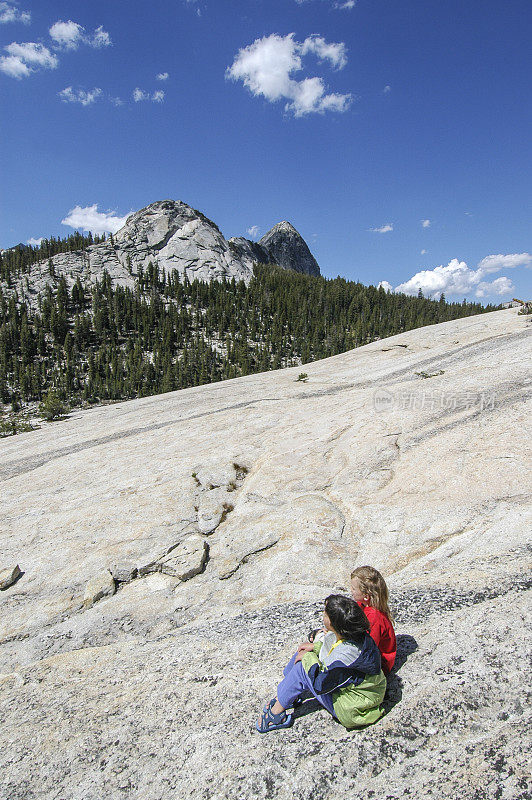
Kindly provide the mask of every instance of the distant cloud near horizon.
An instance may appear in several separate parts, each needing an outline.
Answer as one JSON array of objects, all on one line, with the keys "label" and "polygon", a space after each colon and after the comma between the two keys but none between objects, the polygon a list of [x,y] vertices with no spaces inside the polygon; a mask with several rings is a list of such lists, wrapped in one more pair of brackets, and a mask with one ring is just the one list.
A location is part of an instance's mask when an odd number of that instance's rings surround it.
[{"label": "distant cloud near horizon", "polygon": [[480,261],[475,270],[470,269],[465,262],[454,258],[446,266],[440,265],[431,270],[422,270],[413,275],[409,280],[398,285],[394,289],[388,281],[382,281],[378,284],[388,291],[401,292],[410,295],[416,295],[420,289],[427,298],[438,299],[442,294],[462,297],[473,294],[478,300],[491,296],[503,297],[508,295],[516,289],[508,276],[501,276],[491,281],[485,280],[488,276],[504,269],[512,269],[518,267],[532,268],[532,254],[526,253],[519,254],[505,254],[489,255]]},{"label": "distant cloud near horizon", "polygon": [[486,257],[479,262],[479,268],[488,273],[492,273],[504,269],[512,269],[521,266],[532,268],[532,255],[528,253],[522,253],[518,254],[510,254],[504,255],[502,254],[490,255]]},{"label": "distant cloud near horizon", "polygon": [[114,212],[98,212],[98,204],[86,207],[76,206],[70,210],[65,218],[61,220],[61,224],[71,227],[77,230],[91,231],[93,234],[116,233],[125,223],[129,214],[122,217],[115,216]]},{"label": "distant cloud near horizon", "polygon": [[328,61],[332,69],[341,70],[347,63],[346,48],[344,43],[327,43],[323,37],[316,35],[309,36],[302,42],[296,41],[292,32],[285,37],[274,34],[256,40],[251,44],[239,50],[232,64],[226,71],[226,77],[235,81],[241,81],[254,96],[261,96],[272,103],[283,99],[288,101],[285,105],[285,111],[293,113],[296,118],[312,113],[323,113],[327,111],[344,112],[350,107],[353,98],[351,94],[326,93],[325,83],[321,77],[314,77],[297,80],[291,76],[303,68],[302,57],[309,54],[315,55],[321,63]]},{"label": "distant cloud near horizon", "polygon": [[384,234],[393,231],[394,228],[393,223],[387,223],[379,227],[369,228],[370,232],[376,232],[374,233]]},{"label": "distant cloud near horizon", "polygon": [[26,244],[31,245],[29,246],[39,247],[41,243],[45,237],[39,237],[37,238],[31,237],[27,240]]},{"label": "distant cloud near horizon", "polygon": [[31,11],[21,11],[12,4],[7,2],[0,2],[0,24],[6,24],[12,22],[20,22],[24,24],[30,24],[31,20]]},{"label": "distant cloud near horizon", "polygon": [[252,239],[256,239],[260,233],[260,227],[256,225],[254,225],[247,229],[247,233]]}]

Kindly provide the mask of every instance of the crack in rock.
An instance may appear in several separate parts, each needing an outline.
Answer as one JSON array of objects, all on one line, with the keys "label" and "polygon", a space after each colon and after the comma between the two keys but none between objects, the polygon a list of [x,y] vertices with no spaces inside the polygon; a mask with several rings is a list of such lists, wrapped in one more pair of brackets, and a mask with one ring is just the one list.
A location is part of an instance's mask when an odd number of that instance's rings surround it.
[{"label": "crack in rock", "polygon": [[294,557],[301,558],[301,547],[312,546],[319,549],[327,542],[329,546],[341,540],[346,522],[344,515],[332,501],[322,495],[314,493],[300,495],[257,518],[252,518],[245,528],[245,536],[236,536],[231,526],[217,540],[213,546],[214,563],[220,579],[224,580],[230,577],[253,556],[257,555],[283,541],[283,547],[294,550]]}]

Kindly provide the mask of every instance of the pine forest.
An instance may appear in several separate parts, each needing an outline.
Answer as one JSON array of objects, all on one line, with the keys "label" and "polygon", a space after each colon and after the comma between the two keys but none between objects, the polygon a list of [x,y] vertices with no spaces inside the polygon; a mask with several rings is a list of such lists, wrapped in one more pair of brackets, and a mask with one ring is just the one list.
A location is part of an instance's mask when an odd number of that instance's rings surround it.
[{"label": "pine forest", "polygon": [[313,277],[270,265],[257,265],[249,285],[235,280],[206,282],[183,280],[177,271],[167,274],[151,262],[135,276],[134,289],[114,285],[108,273],[89,289],[77,280],[70,290],[64,276],[54,276],[52,260],[48,262],[52,279],[46,290],[30,303],[21,289],[32,264],[60,252],[82,249],[98,240],[77,234],[66,239],[45,240],[40,248],[15,248],[0,255],[0,404],[10,404],[14,413],[52,396],[69,407],[142,397],[283,367],[301,365],[358,347],[369,342],[418,327],[494,310],[473,302],[447,303],[443,297],[438,301],[392,293],[353,281]]}]

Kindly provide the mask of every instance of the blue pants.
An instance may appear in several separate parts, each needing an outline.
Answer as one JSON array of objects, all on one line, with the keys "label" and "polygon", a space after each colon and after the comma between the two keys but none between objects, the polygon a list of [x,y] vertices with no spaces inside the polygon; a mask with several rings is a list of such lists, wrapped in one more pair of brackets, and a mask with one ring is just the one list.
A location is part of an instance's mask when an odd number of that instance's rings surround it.
[{"label": "blue pants", "polygon": [[310,692],[327,711],[336,718],[334,711],[331,694],[324,694],[320,695],[316,693],[310,680],[302,665],[301,661],[294,663],[297,653],[295,653],[283,671],[284,678],[279,684],[277,690],[277,698],[279,702],[285,709],[293,707],[293,704],[303,693]]}]

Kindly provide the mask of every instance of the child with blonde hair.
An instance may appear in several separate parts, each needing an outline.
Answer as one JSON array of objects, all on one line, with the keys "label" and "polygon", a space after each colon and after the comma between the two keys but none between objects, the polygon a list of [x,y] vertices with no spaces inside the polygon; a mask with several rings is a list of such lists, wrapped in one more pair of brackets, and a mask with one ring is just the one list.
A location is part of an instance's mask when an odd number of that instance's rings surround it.
[{"label": "child with blonde hair", "polygon": [[370,566],[359,566],[351,573],[351,594],[353,598],[364,612],[370,625],[370,635],[375,642],[381,654],[382,671],[388,676],[394,664],[396,655],[396,638],[393,626],[393,618],[388,603],[388,590],[385,580],[379,571]]}]

